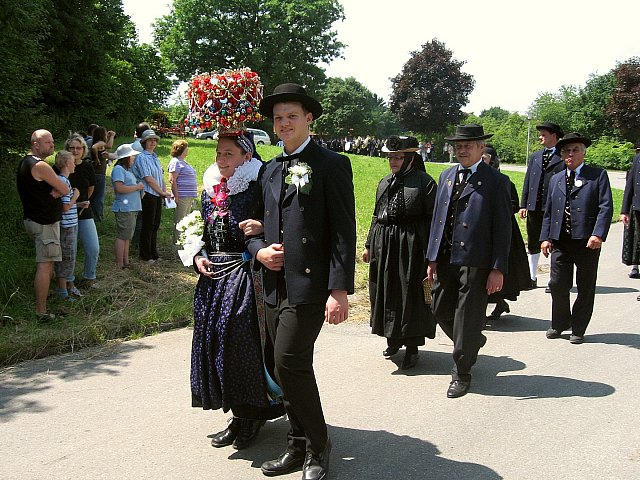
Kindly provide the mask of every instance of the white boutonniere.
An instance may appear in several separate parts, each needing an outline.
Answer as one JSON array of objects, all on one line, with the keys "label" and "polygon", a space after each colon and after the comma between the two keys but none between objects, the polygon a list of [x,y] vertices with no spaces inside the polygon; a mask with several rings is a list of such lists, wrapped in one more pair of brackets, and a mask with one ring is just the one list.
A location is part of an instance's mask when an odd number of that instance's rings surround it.
[{"label": "white boutonniere", "polygon": [[579,187],[583,186],[583,181],[579,179],[575,180],[575,181],[574,185],[579,188]]},{"label": "white boutonniere", "polygon": [[285,179],[285,182],[290,185],[295,185],[298,193],[309,194],[312,186],[311,177],[312,170],[307,163],[299,163],[287,169],[289,173]]}]

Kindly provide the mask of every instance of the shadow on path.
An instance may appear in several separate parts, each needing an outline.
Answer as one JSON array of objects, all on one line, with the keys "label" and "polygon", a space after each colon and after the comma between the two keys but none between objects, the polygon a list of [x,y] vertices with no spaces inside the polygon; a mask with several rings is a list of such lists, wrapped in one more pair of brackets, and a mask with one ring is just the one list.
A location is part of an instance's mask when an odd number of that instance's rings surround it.
[{"label": "shadow on path", "polygon": [[550,325],[550,319],[541,319],[509,314],[504,314],[496,319],[489,319],[486,330],[490,331],[511,332],[541,331],[542,332],[546,331]]},{"label": "shadow on path", "polygon": [[[329,426],[329,432],[333,445],[330,466],[330,478],[337,480],[369,479],[384,480],[406,479],[410,480],[427,478],[431,480],[464,478],[483,480],[502,479],[500,475],[486,466],[474,463],[456,461],[440,457],[441,453],[437,446],[427,441],[408,436],[394,434],[383,430],[371,431]],[[230,460],[250,460],[253,468],[260,469],[261,464],[265,461],[274,459],[284,451],[288,422],[282,419],[267,424],[261,432],[259,441],[248,449],[234,452],[229,456]],[[299,473],[293,473],[290,478],[298,478]]]},{"label": "shadow on path", "polygon": [[640,334],[630,333],[604,333],[589,335],[588,330],[585,339],[585,343],[600,343],[605,344],[626,346],[631,348],[640,349]]},{"label": "shadow on path", "polygon": [[[609,396],[615,392],[615,388],[610,385],[598,382],[593,382],[564,377],[541,375],[500,375],[506,372],[520,371],[526,369],[526,364],[518,360],[505,356],[492,356],[480,354],[477,362],[472,371],[473,376],[470,392],[488,396],[505,396],[521,399],[583,397],[588,398]],[[453,362],[450,354],[441,352],[429,352],[421,351],[419,364],[414,368],[408,371],[398,370],[391,375],[450,375]],[[393,356],[393,360],[399,368],[405,351],[401,350],[400,354]],[[640,348],[640,335],[633,335],[633,339],[626,339],[637,343],[634,348]],[[612,337],[609,343],[619,343],[615,340],[625,339]]]},{"label": "shadow on path", "polygon": [[8,368],[0,373],[0,423],[9,421],[14,414],[27,412],[32,413],[39,413],[49,409],[39,402],[29,398],[32,394],[45,391],[52,388],[52,382],[57,380],[70,381],[97,375],[119,375],[121,369],[128,365],[130,354],[137,350],[154,348],[148,345],[137,342],[119,342],[106,345],[102,347],[86,349],[74,354],[66,354],[22,363],[16,366]]}]

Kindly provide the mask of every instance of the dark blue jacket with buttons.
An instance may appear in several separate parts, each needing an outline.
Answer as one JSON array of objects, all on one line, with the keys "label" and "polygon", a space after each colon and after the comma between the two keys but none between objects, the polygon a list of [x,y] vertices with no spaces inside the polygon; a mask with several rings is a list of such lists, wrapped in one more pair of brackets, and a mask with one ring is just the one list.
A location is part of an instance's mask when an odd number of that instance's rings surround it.
[{"label": "dark blue jacket with buttons", "polygon": [[[458,200],[453,231],[451,257],[450,264],[482,268],[498,269],[505,274],[508,269],[508,256],[511,239],[511,221],[512,209],[509,179],[494,168],[480,162],[475,173],[468,178],[467,184]],[[439,178],[437,194],[430,234],[427,256],[430,261],[436,261],[444,233],[448,210],[452,195],[458,166],[443,171]]]},{"label": "dark blue jacket with buttons", "polygon": [[521,198],[520,207],[532,211],[544,211],[544,203],[548,194],[549,183],[551,176],[559,171],[564,169],[564,163],[561,158],[557,149],[550,159],[544,173],[542,205],[536,207],[538,190],[543,173],[542,168],[542,157],[544,148],[531,154],[525,176]]},{"label": "dark blue jacket with buttons", "polygon": [[[288,300],[291,305],[325,302],[331,290],[346,290],[349,294],[354,292],[356,237],[355,205],[351,164],[349,158],[321,147],[312,140],[301,153],[297,163],[307,163],[311,169],[311,191],[307,194],[297,192],[295,185],[289,185],[282,201],[282,231],[285,256],[284,267]],[[279,205],[283,178],[282,163],[272,160],[263,166],[258,179],[262,192],[260,210],[263,214],[264,232],[262,236],[248,239],[247,246],[254,258],[260,249],[280,242],[280,210]],[[277,285],[278,273],[263,267],[265,300],[272,305],[277,303]]]},{"label": "dark blue jacket with buttons", "polygon": [[[579,173],[575,178],[575,182],[570,194],[571,232],[573,239],[587,239],[592,236],[597,236],[605,241],[611,224],[613,212],[613,200],[608,176],[606,171],[600,168],[584,164]],[[553,175],[550,182],[550,188],[544,215],[540,241],[558,240],[561,234],[566,198],[566,169]]]}]

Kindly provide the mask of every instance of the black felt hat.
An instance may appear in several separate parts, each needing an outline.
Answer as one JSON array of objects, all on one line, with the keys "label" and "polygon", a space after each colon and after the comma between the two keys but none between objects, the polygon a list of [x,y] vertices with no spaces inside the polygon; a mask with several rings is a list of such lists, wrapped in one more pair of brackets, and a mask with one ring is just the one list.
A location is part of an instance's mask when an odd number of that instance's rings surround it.
[{"label": "black felt hat", "polygon": [[264,97],[260,104],[260,110],[262,114],[269,118],[273,118],[273,108],[276,103],[287,102],[299,102],[311,112],[314,120],[321,116],[323,111],[321,104],[315,99],[307,94],[304,88],[298,84],[290,83],[286,83],[277,86],[274,90],[273,94]]},{"label": "black felt hat", "polygon": [[581,134],[576,132],[571,132],[573,133],[569,133],[561,138],[556,145],[556,150],[561,150],[565,145],[573,143],[581,143],[588,147],[592,144],[591,140],[587,138],[582,136]]},{"label": "black felt hat", "polygon": [[485,134],[482,125],[476,124],[468,124],[466,125],[458,125],[454,136],[444,138],[448,141],[465,141],[482,140],[490,138],[494,135],[492,134]]},{"label": "black felt hat", "polygon": [[542,130],[543,129],[557,134],[558,138],[564,137],[564,133],[562,129],[558,124],[551,122],[544,122],[536,126],[537,131],[538,130]]},{"label": "black felt hat", "polygon": [[413,152],[417,152],[419,149],[419,145],[418,141],[415,137],[409,136],[394,136],[389,137],[385,142],[381,150],[385,153],[396,153],[400,152],[404,153]]}]

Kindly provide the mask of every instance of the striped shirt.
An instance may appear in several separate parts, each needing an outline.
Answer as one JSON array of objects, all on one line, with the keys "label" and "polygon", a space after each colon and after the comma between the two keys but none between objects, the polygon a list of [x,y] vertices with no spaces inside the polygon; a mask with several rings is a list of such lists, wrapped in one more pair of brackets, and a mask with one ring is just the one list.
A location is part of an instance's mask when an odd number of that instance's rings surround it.
[{"label": "striped shirt", "polygon": [[186,197],[190,197],[194,198],[197,197],[197,182],[195,169],[183,159],[173,157],[169,163],[168,168],[169,173],[177,172],[177,177],[176,181],[179,198]]},{"label": "striped shirt", "polygon": [[[63,211],[60,225],[62,229],[72,227],[78,225],[78,219],[77,206],[75,203],[65,212]],[[73,195],[73,191],[70,183],[68,179],[63,175],[59,175],[59,178],[68,186],[69,190],[69,194],[60,197],[64,206],[71,203]]]},{"label": "striped shirt", "polygon": [[131,169],[138,180],[143,182],[144,186],[144,192],[152,195],[156,197],[160,196],[147,182],[144,177],[152,177],[161,189],[164,184],[162,167],[156,154],[145,150],[137,156],[134,164]]}]

